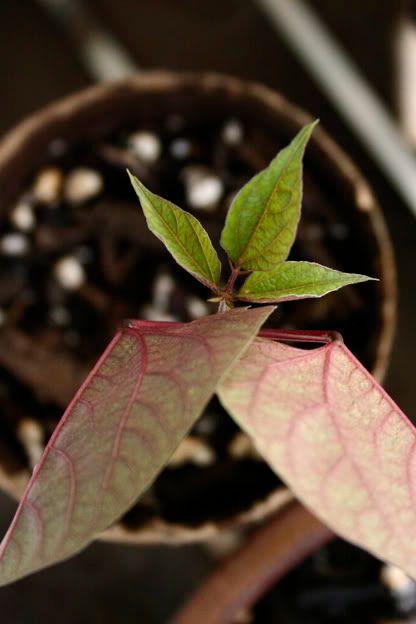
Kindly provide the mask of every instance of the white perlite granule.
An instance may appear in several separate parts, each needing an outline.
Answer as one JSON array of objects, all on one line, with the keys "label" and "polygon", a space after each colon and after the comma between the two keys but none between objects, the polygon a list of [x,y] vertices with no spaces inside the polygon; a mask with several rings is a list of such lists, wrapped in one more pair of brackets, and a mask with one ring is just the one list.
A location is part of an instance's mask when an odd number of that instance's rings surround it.
[{"label": "white perlite granule", "polygon": [[44,447],[43,431],[40,426],[35,420],[28,418],[24,418],[19,423],[17,427],[17,436],[25,449],[31,466],[33,469],[39,461],[43,453]]},{"label": "white perlite granule", "polygon": [[54,167],[46,168],[38,174],[33,185],[33,195],[35,200],[41,203],[50,204],[57,202],[60,197],[63,181],[63,174],[58,168]]},{"label": "white perlite granule", "polygon": [[76,290],[80,288],[85,281],[85,272],[81,264],[77,258],[73,256],[65,256],[56,262],[54,269],[54,274],[58,282],[67,290]]},{"label": "white perlite granule", "polygon": [[10,233],[3,236],[0,241],[0,250],[4,255],[13,256],[24,256],[28,252],[29,246],[29,242],[26,236],[22,234],[18,233]]},{"label": "white perlite granule", "polygon": [[244,133],[242,124],[238,120],[234,119],[230,119],[223,127],[221,136],[224,143],[230,146],[236,146],[242,142]]},{"label": "white perlite granule", "polygon": [[133,152],[143,163],[150,164],[158,160],[161,154],[162,149],[162,145],[159,138],[155,134],[148,131],[140,131],[130,136],[128,140],[128,145]]},{"label": "white perlite granule", "polygon": [[103,180],[101,174],[92,169],[81,167],[83,168],[76,168],[70,172],[65,182],[64,193],[65,199],[72,204],[81,204],[86,202],[98,195],[103,189]]},{"label": "white perlite granule", "polygon": [[208,315],[209,309],[206,303],[202,300],[194,296],[192,296],[187,299],[186,306],[188,312],[191,318],[195,320],[203,317]]},{"label": "white perlite granule", "polygon": [[10,216],[10,220],[13,226],[20,230],[24,232],[29,232],[35,227],[36,221],[35,215],[32,207],[29,203],[24,201],[20,201],[16,205],[12,211]]},{"label": "white perlite granule", "polygon": [[155,279],[153,286],[153,305],[155,309],[162,313],[166,312],[169,306],[169,300],[175,286],[175,283],[173,279],[169,274],[165,273],[160,273]]},{"label": "white perlite granule", "polygon": [[190,207],[201,210],[208,211],[215,209],[222,196],[224,191],[222,181],[214,174],[204,167],[196,166],[190,166],[183,169],[182,176],[184,182],[187,201]]}]

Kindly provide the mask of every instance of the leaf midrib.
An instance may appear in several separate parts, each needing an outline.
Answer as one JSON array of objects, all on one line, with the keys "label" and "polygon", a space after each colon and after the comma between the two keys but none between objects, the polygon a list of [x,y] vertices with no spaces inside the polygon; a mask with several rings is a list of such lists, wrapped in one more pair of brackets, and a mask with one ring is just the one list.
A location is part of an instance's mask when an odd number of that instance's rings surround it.
[{"label": "leaf midrib", "polygon": [[[307,288],[311,286],[321,286],[330,285],[334,283],[327,280],[322,281],[322,280],[318,282],[316,281],[311,282],[307,282],[301,285],[293,287],[289,286],[285,288],[277,288],[271,291],[267,290],[261,292],[259,295],[266,296],[270,294],[271,295],[284,291],[290,290],[292,292],[298,291],[303,288]],[[241,294],[256,294],[256,291],[242,291]],[[340,278],[337,282],[349,283],[350,279],[344,279]]]},{"label": "leaf midrib", "polygon": [[[273,238],[263,247],[262,251],[254,255],[246,257],[245,263],[255,261],[262,257],[276,242],[276,241],[284,231],[292,225],[292,221],[288,220],[279,230]],[[283,257],[281,261],[278,260],[272,263],[273,267],[286,259]],[[286,208],[282,213],[286,211]],[[291,240],[293,241],[294,236]]]},{"label": "leaf midrib", "polygon": [[[198,269],[205,273],[206,273],[204,269],[196,260],[190,253],[184,243],[182,242],[177,233],[179,231],[177,211],[176,207],[172,204],[173,209],[173,213],[176,223],[177,230],[176,234],[164,217],[159,208],[156,211],[163,223],[169,231],[175,237],[178,242],[181,249],[187,253],[185,255],[191,260],[191,264]],[[201,243],[199,236],[194,226],[192,219],[189,219],[188,222],[191,226],[195,234],[203,256],[207,264],[208,271],[211,277],[213,283],[216,284],[216,282],[206,255]],[[193,216],[188,213],[184,213],[190,216]],[[150,201],[148,196],[146,194],[148,201]]]},{"label": "leaf midrib", "polygon": [[[292,156],[288,158],[282,169],[277,181],[272,190],[267,201],[266,206],[255,226],[245,246],[244,250],[240,255],[237,265],[242,267],[244,260],[244,255],[249,247],[268,211],[273,198],[277,192],[283,176],[286,172],[295,155],[297,155],[301,146],[297,146],[299,147],[293,152]],[[237,228],[239,237],[240,239],[241,226],[242,218],[241,220],[241,212],[238,218],[238,224]],[[264,250],[263,252],[249,258],[250,260],[254,260],[264,253]],[[279,232],[270,244],[274,242],[276,238],[288,224],[286,224]],[[290,201],[289,205],[280,212],[285,213],[290,207]],[[269,245],[265,250],[269,249]]]}]

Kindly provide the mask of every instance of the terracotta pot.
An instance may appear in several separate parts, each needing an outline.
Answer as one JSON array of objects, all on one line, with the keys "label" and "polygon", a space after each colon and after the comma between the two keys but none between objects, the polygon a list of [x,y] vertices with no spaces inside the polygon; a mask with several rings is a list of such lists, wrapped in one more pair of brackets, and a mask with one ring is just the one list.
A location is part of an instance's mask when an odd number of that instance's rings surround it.
[{"label": "terracotta pot", "polygon": [[224,561],[204,583],[195,592],[188,601],[171,620],[170,624],[231,624],[238,621],[239,614],[248,611],[263,594],[309,555],[334,537],[331,531],[296,501],[292,501],[264,526],[253,533],[247,543],[237,552]]},{"label": "terracotta pot", "polygon": [[168,624],[240,624],[252,622],[370,622],[389,623],[414,622],[415,590],[413,581],[397,567],[380,561],[370,554],[340,539],[297,501],[292,501],[260,528],[254,530],[241,548],[225,558],[202,583],[171,618]]},{"label": "terracotta pot", "polygon": [[[185,117],[197,118],[203,115],[210,119],[216,115],[237,116],[250,121],[260,120],[270,136],[284,132],[289,138],[311,118],[278,94],[259,84],[244,82],[234,78],[212,74],[197,75],[161,72],[139,73],[124,82],[94,87],[56,103],[30,117],[7,135],[0,145],[0,209],[3,214],[16,199],[34,174],[48,162],[51,147],[57,139],[71,145],[81,142],[96,141],[123,127],[179,111]],[[318,168],[334,198],[341,197],[367,242],[371,274],[381,279],[375,287],[373,316],[367,339],[369,347],[369,365],[379,379],[383,376],[388,360],[394,329],[396,294],[394,260],[384,220],[374,197],[366,182],[350,160],[319,126],[315,131],[308,149],[306,171],[309,162]],[[154,521],[136,531],[129,530],[118,524],[103,535],[107,539],[132,542],[166,541],[171,542],[204,539],[215,535],[219,529],[246,525],[269,515],[290,499],[292,494],[281,487],[253,507],[219,522],[208,522],[199,526],[180,526],[160,520]],[[15,497],[20,495],[28,477],[28,473],[9,474],[1,469],[0,486]]]}]

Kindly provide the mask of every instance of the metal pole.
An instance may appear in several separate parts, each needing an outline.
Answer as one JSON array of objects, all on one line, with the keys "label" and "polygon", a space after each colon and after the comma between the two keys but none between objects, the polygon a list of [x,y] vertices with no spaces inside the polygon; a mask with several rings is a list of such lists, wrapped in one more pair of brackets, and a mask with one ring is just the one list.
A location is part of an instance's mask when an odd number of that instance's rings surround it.
[{"label": "metal pole", "polygon": [[301,0],[256,0],[259,6],[269,18],[284,39],[316,80],[392,183],[416,216],[416,162],[409,146],[402,137],[396,124],[382,103],[350,59],[315,13]]},{"label": "metal pole", "polygon": [[127,51],[116,38],[99,24],[91,11],[87,10],[82,0],[37,0],[40,5],[65,29],[75,45],[82,62],[93,79],[97,81],[103,81],[118,80],[126,77],[139,68]]}]

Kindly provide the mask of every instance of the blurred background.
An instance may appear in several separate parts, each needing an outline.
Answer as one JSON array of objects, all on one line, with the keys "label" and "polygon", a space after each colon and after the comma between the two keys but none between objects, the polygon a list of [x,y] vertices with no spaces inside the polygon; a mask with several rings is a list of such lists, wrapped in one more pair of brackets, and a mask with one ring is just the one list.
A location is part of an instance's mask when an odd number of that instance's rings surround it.
[{"label": "blurred background", "polygon": [[[77,0],[0,0],[0,75],[2,82],[0,105],[0,133],[5,133],[32,111],[103,78],[121,77],[136,67],[217,71],[268,84],[320,119],[324,127],[350,155],[369,180],[388,222],[397,260],[400,295],[397,332],[386,388],[410,416],[416,417],[416,388],[414,381],[416,291],[415,287],[416,247],[416,194],[403,190],[403,181],[390,171],[388,162],[396,159],[395,145],[387,132],[383,147],[371,145],[354,124],[355,110],[343,111],[338,101],[347,85],[341,72],[341,83],[324,84],[316,71],[301,60],[302,51],[293,49],[287,25],[272,16],[287,7],[288,1],[218,0],[203,2],[192,0]],[[5,624],[34,624],[47,621],[72,622],[166,623],[169,615],[216,564],[214,554],[202,545],[176,548],[118,546],[96,543],[75,559],[0,591],[1,621]],[[403,0],[305,0],[303,4],[310,8],[342,48],[370,90],[380,100],[397,130],[397,139],[416,143],[416,31],[413,25],[416,7]],[[0,495],[0,529],[6,529],[15,505]],[[378,113],[364,101],[364,125],[371,125]],[[414,164],[408,160],[409,172]],[[319,58],[310,61],[319,65]]]}]

